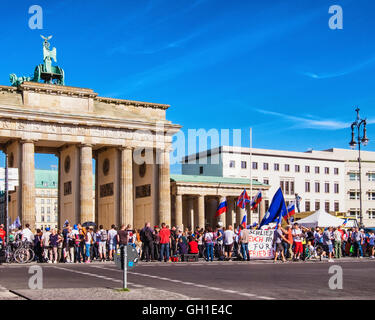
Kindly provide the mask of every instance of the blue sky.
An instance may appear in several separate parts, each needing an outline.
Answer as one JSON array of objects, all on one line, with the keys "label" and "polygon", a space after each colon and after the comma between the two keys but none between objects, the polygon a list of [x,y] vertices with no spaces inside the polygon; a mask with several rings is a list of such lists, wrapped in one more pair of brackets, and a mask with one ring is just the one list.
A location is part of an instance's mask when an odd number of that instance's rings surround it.
[{"label": "blue sky", "polygon": [[[168,119],[183,126],[184,131],[195,128],[242,129],[242,145],[249,146],[249,126],[253,127],[253,146],[257,148],[270,148],[301,151],[334,147],[347,148],[350,137],[349,125],[355,118],[355,106],[360,106],[362,115],[369,119],[368,134],[372,141],[365,149],[375,151],[375,63],[374,20],[375,4],[373,0],[339,1],[328,0],[248,1],[197,0],[181,0],[103,1],[91,0],[25,1],[2,2],[0,25],[2,48],[0,52],[0,84],[8,85],[8,74],[29,75],[42,58],[42,41],[39,34],[53,35],[51,43],[58,51],[58,64],[65,69],[67,85],[92,88],[102,96],[171,104],[167,114]],[[328,27],[329,7],[336,4],[343,6],[344,30],[332,30]],[[39,4],[44,12],[44,30],[28,29],[29,6]],[[56,157],[37,155],[36,168],[48,168],[56,162]],[[173,173],[180,169],[174,166]]]}]

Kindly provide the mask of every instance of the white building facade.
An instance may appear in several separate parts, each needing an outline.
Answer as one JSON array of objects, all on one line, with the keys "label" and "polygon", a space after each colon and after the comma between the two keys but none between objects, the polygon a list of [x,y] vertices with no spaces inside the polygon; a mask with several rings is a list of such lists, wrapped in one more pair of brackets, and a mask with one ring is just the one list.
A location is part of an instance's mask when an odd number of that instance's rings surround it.
[{"label": "white building facade", "polygon": [[[321,208],[329,212],[341,212],[350,217],[359,217],[360,208],[359,189],[358,150],[332,149],[321,151],[300,152],[262,149],[251,149],[251,161],[249,148],[223,146],[186,157],[182,160],[182,174],[197,175],[216,175],[235,178],[250,178],[252,174],[252,179],[271,186],[268,194],[271,199],[266,199],[265,205],[267,209],[274,193],[281,186],[287,202],[294,201],[296,192],[302,199],[300,205],[301,212],[317,210]],[[362,209],[364,225],[370,227],[375,226],[375,152],[361,152],[362,166]]]}]

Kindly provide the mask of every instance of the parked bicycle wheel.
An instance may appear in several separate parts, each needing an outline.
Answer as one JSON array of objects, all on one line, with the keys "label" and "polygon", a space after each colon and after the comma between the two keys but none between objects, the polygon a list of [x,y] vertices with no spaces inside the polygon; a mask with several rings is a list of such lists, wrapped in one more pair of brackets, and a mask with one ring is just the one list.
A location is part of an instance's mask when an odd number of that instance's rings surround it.
[{"label": "parked bicycle wheel", "polygon": [[24,248],[20,248],[15,251],[14,258],[17,263],[21,263],[22,264],[27,263],[30,261],[31,253],[30,249]]}]

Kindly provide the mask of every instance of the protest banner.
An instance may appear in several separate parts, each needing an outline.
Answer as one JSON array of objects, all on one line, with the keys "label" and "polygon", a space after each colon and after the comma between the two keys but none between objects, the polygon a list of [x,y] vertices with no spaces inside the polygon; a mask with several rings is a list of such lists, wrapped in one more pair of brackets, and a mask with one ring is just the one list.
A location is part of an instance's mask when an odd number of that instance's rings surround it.
[{"label": "protest banner", "polygon": [[274,253],[275,255],[273,244],[273,238],[274,230],[249,230],[250,234],[249,241],[249,251],[250,259],[270,259],[274,258]]}]

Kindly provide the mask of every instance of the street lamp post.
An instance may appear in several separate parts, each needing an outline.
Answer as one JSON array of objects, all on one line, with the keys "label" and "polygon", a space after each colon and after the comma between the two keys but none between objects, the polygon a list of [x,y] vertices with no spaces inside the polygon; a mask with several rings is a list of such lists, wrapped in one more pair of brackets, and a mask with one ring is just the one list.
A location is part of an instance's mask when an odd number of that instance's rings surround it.
[{"label": "street lamp post", "polygon": [[[366,130],[366,119],[361,119],[359,115],[360,108],[359,110],[358,106],[356,110],[357,115],[356,120],[351,124],[352,136],[351,141],[349,144],[352,149],[356,149],[355,148],[358,143],[358,157],[359,171],[360,205],[360,227],[363,227],[362,200],[362,184],[361,179],[362,181],[361,172],[361,143],[364,147],[368,144],[369,140],[367,137]],[[357,133],[357,142],[356,140],[355,133]],[[362,135],[361,134],[361,127],[363,128]],[[354,131],[357,130],[357,132]]]}]

